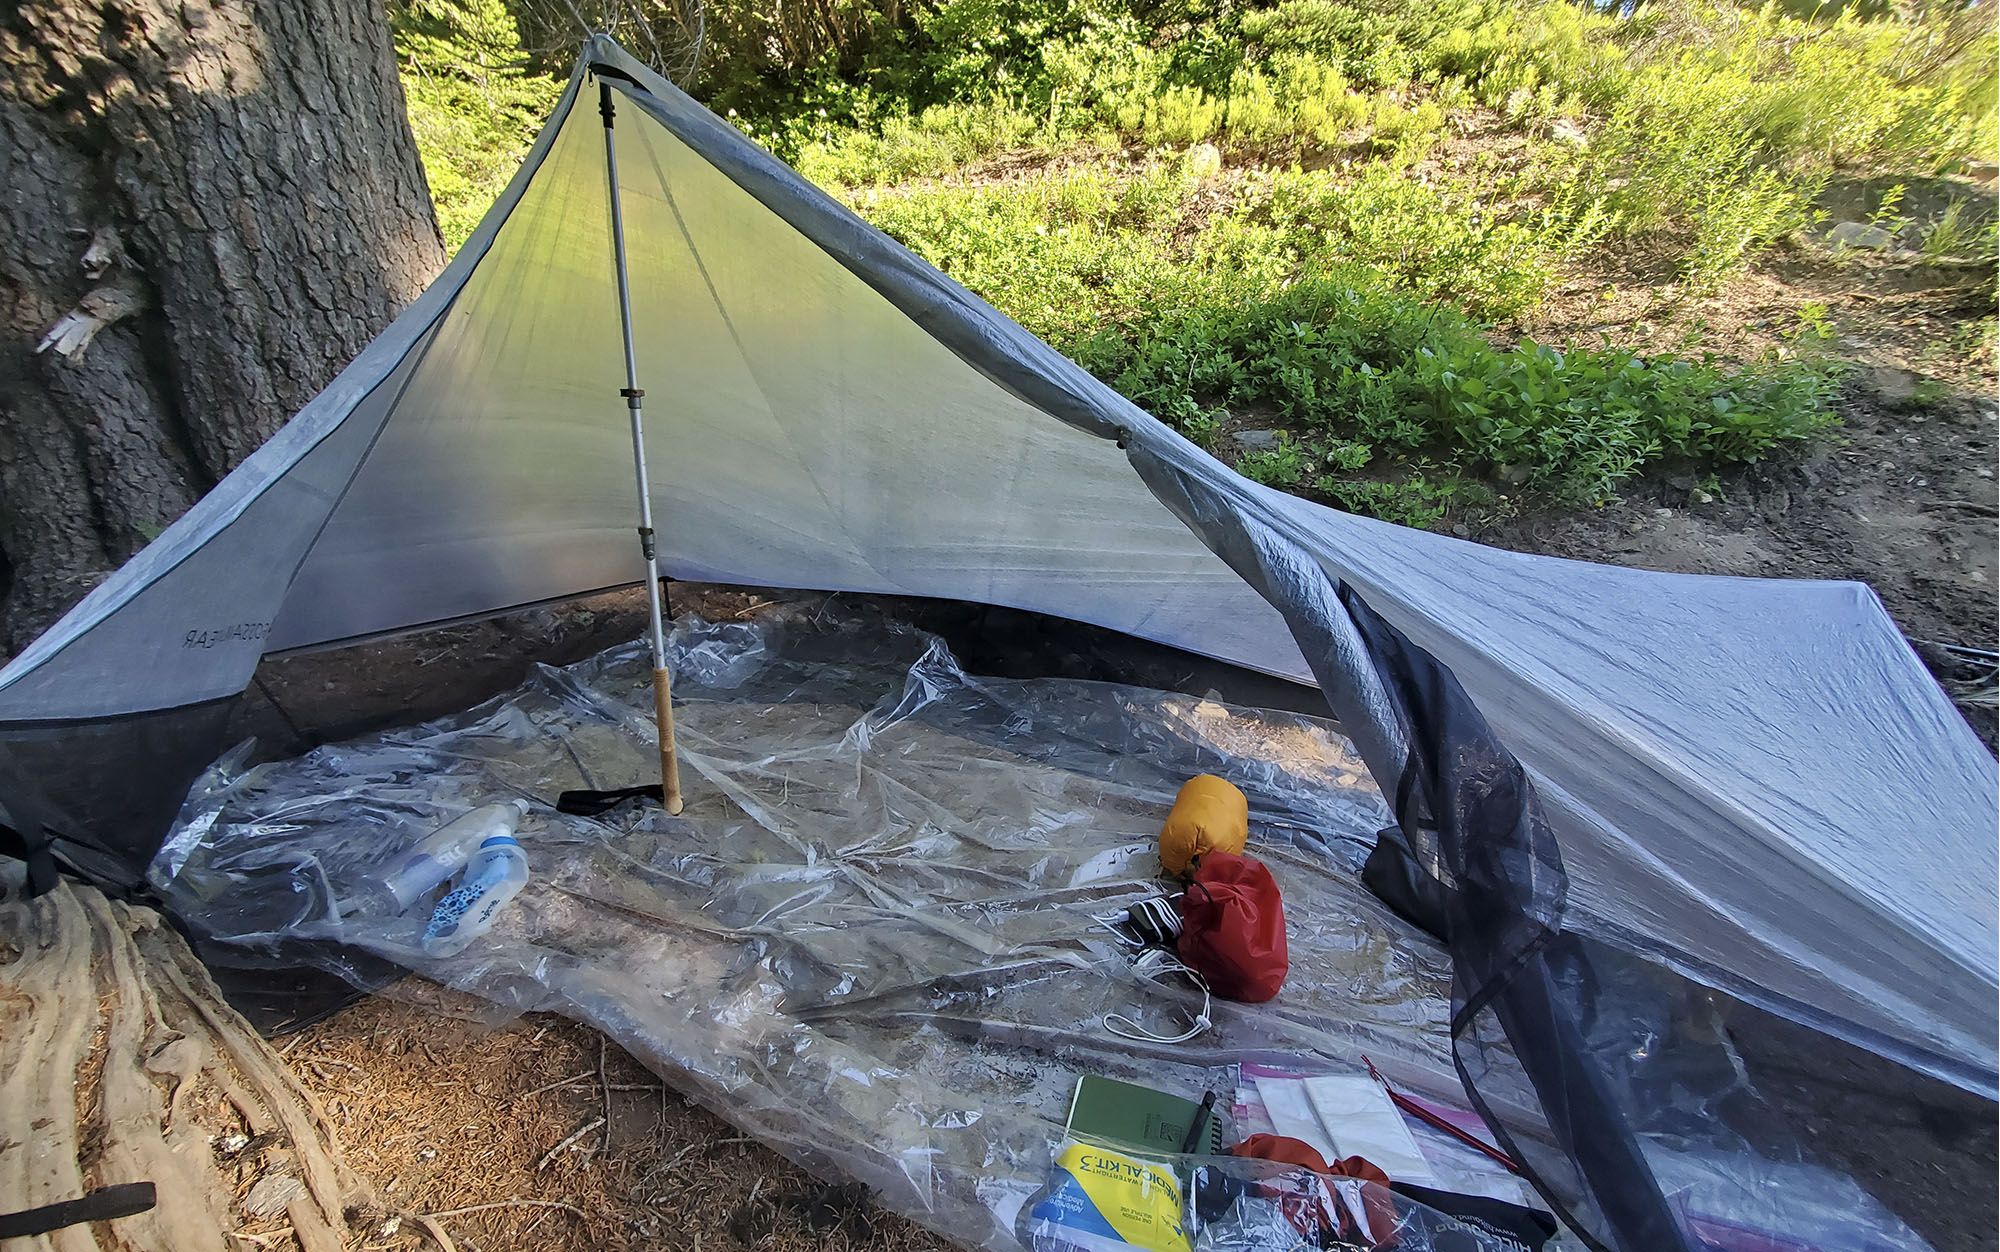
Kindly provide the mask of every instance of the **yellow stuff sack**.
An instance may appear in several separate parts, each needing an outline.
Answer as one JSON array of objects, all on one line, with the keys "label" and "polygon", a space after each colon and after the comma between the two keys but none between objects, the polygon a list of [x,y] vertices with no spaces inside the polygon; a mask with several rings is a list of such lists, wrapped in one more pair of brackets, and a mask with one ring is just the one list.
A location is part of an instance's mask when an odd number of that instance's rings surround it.
[{"label": "yellow stuff sack", "polygon": [[1071,1141],[1058,1153],[1049,1186],[1028,1214],[1028,1244],[1039,1252],[1124,1252],[1129,1248],[1149,1252],[1189,1252],[1190,1242],[1183,1220],[1183,1193],[1169,1166],[1089,1143]]},{"label": "yellow stuff sack", "polygon": [[1159,836],[1159,857],[1168,872],[1186,878],[1191,872],[1191,861],[1207,852],[1219,850],[1242,855],[1248,836],[1248,805],[1246,796],[1230,782],[1212,775],[1198,775],[1182,786]]}]

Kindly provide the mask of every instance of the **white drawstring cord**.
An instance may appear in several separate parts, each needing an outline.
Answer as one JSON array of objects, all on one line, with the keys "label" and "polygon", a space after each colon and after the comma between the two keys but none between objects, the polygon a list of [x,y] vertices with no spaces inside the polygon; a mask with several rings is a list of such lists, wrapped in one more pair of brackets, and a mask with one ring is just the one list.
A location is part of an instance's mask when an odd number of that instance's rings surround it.
[{"label": "white drawstring cord", "polygon": [[1166,1036],[1151,1032],[1132,1019],[1116,1012],[1105,1014],[1102,1020],[1107,1032],[1129,1040],[1162,1044],[1176,1044],[1189,1041],[1211,1028],[1213,1024],[1209,1016],[1213,1001],[1208,986],[1199,973],[1160,949],[1151,949],[1133,961],[1132,970],[1151,981],[1152,971],[1157,968],[1161,973],[1183,973],[1202,991],[1203,1007],[1188,1030],[1177,1036]]}]

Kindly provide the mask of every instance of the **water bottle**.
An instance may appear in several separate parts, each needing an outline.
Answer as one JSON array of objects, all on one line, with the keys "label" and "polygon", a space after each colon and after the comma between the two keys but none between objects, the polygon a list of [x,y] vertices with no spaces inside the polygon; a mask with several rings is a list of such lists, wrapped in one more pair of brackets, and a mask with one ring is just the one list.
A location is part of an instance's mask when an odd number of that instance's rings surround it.
[{"label": "water bottle", "polygon": [[527,801],[518,799],[479,807],[442,826],[405,853],[371,876],[368,883],[379,893],[393,900],[395,912],[399,913],[464,867],[485,841],[498,836],[512,836],[529,807]]},{"label": "water bottle", "polygon": [[530,874],[525,854],[510,833],[486,839],[468,862],[462,881],[440,900],[421,943],[426,953],[436,957],[454,956],[490,929],[496,914],[524,888]]}]

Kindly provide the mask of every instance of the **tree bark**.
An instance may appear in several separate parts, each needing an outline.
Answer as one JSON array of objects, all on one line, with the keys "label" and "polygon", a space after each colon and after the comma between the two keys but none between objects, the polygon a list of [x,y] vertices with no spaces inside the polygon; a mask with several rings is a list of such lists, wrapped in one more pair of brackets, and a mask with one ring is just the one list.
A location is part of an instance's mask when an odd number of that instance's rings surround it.
[{"label": "tree bark", "polygon": [[403,102],[381,0],[25,0],[0,10],[0,519],[0,647],[20,648],[204,493],[326,384],[443,266],[444,254]]}]

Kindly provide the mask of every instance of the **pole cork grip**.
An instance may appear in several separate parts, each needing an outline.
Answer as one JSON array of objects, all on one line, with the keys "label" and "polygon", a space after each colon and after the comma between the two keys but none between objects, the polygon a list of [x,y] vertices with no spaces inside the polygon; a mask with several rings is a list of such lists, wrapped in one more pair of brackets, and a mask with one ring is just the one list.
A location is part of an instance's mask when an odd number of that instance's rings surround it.
[{"label": "pole cork grip", "polygon": [[684,804],[681,792],[673,723],[669,670],[663,667],[654,670],[654,688],[663,792],[663,805],[668,815],[678,815],[683,811]]}]

